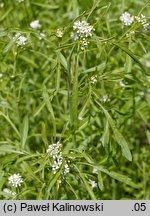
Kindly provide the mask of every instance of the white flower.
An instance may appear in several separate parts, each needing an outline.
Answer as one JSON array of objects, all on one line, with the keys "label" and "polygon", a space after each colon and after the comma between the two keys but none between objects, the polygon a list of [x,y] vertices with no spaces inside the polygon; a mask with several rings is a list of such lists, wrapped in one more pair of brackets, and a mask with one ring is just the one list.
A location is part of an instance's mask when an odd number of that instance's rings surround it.
[{"label": "white flower", "polygon": [[147,29],[149,27],[149,23],[147,21],[146,17],[142,14],[139,16],[137,16],[135,17],[138,22],[142,24],[141,25],[145,28],[143,29]]},{"label": "white flower", "polygon": [[93,75],[90,79],[91,84],[95,84],[97,81],[98,75]]},{"label": "white flower", "polygon": [[120,17],[120,21],[121,20],[123,25],[126,26],[131,26],[131,24],[135,21],[135,17],[134,16],[130,16],[132,15],[128,12],[124,12]]},{"label": "white flower", "polygon": [[8,179],[9,183],[10,184],[14,187],[17,187],[22,185],[20,184],[24,181],[23,180],[20,174],[18,173],[19,174],[15,174],[11,175]]},{"label": "white flower", "polygon": [[64,165],[64,170],[63,174],[65,175],[70,172],[70,169],[66,161]]},{"label": "white flower", "polygon": [[107,96],[109,95],[104,95],[100,100],[100,101],[105,103],[106,101],[110,101],[109,97]]},{"label": "white flower", "polygon": [[86,47],[87,47],[89,43],[88,38],[92,37],[92,31],[94,31],[93,25],[92,27],[88,22],[84,20],[85,21],[76,21],[73,25],[73,30],[76,32],[71,33],[71,37],[73,37],[75,41],[80,40],[81,45],[81,49],[84,50],[85,48]]},{"label": "white flower", "polygon": [[34,29],[40,28],[41,26],[39,22],[39,20],[35,20],[30,23],[30,27]]},{"label": "white flower", "polygon": [[124,88],[125,87],[127,86],[121,81],[123,80],[119,81],[119,85]]},{"label": "white flower", "polygon": [[81,37],[82,38],[83,37],[87,38],[88,37],[92,37],[92,30],[94,30],[93,26],[91,26],[88,22],[84,21],[76,21],[73,26],[73,29],[76,30],[76,31],[80,38]]},{"label": "white flower", "polygon": [[58,38],[62,38],[63,34],[63,32],[59,29],[57,29],[56,34],[56,35]]},{"label": "white flower", "polygon": [[0,72],[0,78],[4,77],[3,76],[2,72],[1,74]]},{"label": "white flower", "polygon": [[54,159],[58,157],[61,151],[62,144],[58,142],[57,143],[50,145],[49,146],[47,150],[48,156],[53,158]]},{"label": "white flower", "polygon": [[13,38],[14,41],[15,39],[18,46],[22,46],[26,45],[27,41],[27,38],[23,36],[19,33],[17,33]]},{"label": "white flower", "polygon": [[11,190],[7,188],[4,188],[3,191],[5,193],[12,196],[16,196],[16,193]]},{"label": "white flower", "polygon": [[42,32],[40,32],[39,40],[40,38],[40,40],[44,39],[46,35],[45,34],[43,30]]},{"label": "white flower", "polygon": [[98,169],[94,167],[93,169],[93,173],[97,173],[98,171]]},{"label": "white flower", "polygon": [[80,40],[79,39],[79,38],[77,34],[78,33],[71,32],[71,39],[72,37],[74,41]]},{"label": "white flower", "polygon": [[90,179],[89,180],[90,185],[91,183],[92,188],[96,188],[97,187],[97,183],[94,181]]},{"label": "white flower", "polygon": [[62,164],[63,158],[64,157],[59,157],[53,162],[52,167],[53,174],[55,174],[58,170]]},{"label": "white flower", "polygon": [[[51,145],[50,144],[47,150],[48,155],[51,159],[52,167],[52,171],[54,175],[57,171],[58,171],[61,166],[64,159],[62,154],[61,147],[62,149],[62,144],[60,142],[56,142],[58,143],[55,143]],[[69,173],[70,170],[68,165],[66,161],[65,160],[64,167],[62,172],[62,176],[67,175],[65,174]]]}]

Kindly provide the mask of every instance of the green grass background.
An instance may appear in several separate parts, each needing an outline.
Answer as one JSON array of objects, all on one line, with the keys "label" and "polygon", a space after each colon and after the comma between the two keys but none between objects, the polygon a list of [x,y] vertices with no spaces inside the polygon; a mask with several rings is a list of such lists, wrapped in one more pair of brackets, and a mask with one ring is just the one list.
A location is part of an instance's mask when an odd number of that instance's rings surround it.
[{"label": "green grass background", "polygon": [[[125,1],[121,0],[116,1],[82,0],[25,0],[20,4],[13,0],[4,2],[4,7],[0,8],[0,71],[3,75],[0,79],[0,199],[13,199],[2,191],[5,187],[10,188],[17,193],[16,199],[150,199],[150,172],[149,168],[150,162],[150,87],[149,69],[146,65],[146,61],[150,61],[150,29],[144,31],[136,25],[123,28],[119,17],[125,10],[135,15],[142,13],[149,19],[150,15],[150,1],[140,0]],[[52,175],[50,160],[46,153],[48,146],[59,141],[63,144],[64,157],[69,160],[70,172],[61,180],[61,169],[56,175]],[[87,49],[78,51],[78,44],[70,38],[74,21],[85,19],[95,28],[94,34]],[[21,187],[14,189],[8,183],[8,177],[14,173],[19,173],[23,176],[24,182]],[[28,41],[27,45],[23,48],[17,46],[12,37],[18,32],[27,37]],[[30,22],[37,19],[41,22],[41,29],[29,29]],[[92,189],[89,183],[89,179],[96,181],[99,187]],[[94,75],[98,75],[97,83],[92,85],[89,79]],[[62,38],[56,37],[56,32],[59,27],[64,33]],[[46,36],[40,41],[39,35],[43,30]],[[127,37],[127,34],[135,29],[135,35]],[[104,103],[101,99],[106,95],[110,98]],[[98,173],[93,173],[93,167],[98,168]],[[125,84],[124,88],[119,85],[120,80]]]}]

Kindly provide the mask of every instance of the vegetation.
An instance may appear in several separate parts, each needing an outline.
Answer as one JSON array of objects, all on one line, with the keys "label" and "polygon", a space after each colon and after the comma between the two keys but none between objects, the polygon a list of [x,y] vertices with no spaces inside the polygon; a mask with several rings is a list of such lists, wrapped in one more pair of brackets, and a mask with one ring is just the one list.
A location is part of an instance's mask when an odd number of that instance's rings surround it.
[{"label": "vegetation", "polygon": [[84,199],[150,199],[150,123],[150,38],[149,15],[150,1],[142,0],[133,0],[129,1],[121,0],[116,1],[98,0],[21,0],[4,1],[0,2],[0,102],[0,199],[31,199],[35,200],[42,199]]}]

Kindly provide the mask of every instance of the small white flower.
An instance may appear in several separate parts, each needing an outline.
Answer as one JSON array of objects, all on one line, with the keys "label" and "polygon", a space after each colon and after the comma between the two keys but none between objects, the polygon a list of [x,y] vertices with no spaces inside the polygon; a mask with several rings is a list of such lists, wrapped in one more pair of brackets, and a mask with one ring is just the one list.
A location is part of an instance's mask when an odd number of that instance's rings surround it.
[{"label": "small white flower", "polygon": [[100,100],[100,101],[105,103],[106,101],[110,101],[109,97],[107,96],[109,95],[104,95]]},{"label": "small white flower", "polygon": [[[55,143],[51,145],[50,144],[47,150],[48,155],[51,159],[52,167],[52,171],[54,175],[60,168],[62,164],[64,159],[62,154],[61,147],[62,149],[62,144],[60,142],[56,142],[58,143]],[[64,167],[62,173],[62,177],[68,173],[69,173],[70,170],[68,165],[66,161],[65,160]]]},{"label": "small white flower", "polygon": [[145,30],[146,29],[149,27],[149,23],[147,21],[147,17],[146,19],[145,15],[141,14],[140,16],[136,16],[136,20],[140,23],[141,23],[141,24]]},{"label": "small white flower", "polygon": [[65,175],[70,172],[70,169],[67,162],[65,162],[64,166],[64,170],[63,174]]},{"label": "small white flower", "polygon": [[96,188],[97,187],[97,183],[94,181],[90,179],[89,180],[90,185],[91,183],[92,188]]},{"label": "small white flower", "polygon": [[18,173],[19,174],[15,174],[11,175],[8,179],[9,183],[10,184],[14,187],[17,187],[22,185],[20,184],[24,181],[23,180],[20,174]]},{"label": "small white flower", "polygon": [[79,38],[77,34],[78,33],[72,32],[71,33],[71,38],[75,41],[79,40]]},{"label": "small white flower", "polygon": [[94,30],[93,26],[91,26],[88,22],[84,20],[85,21],[76,21],[73,26],[73,29],[76,30],[76,31],[79,36],[79,37],[83,38],[82,37],[88,38],[86,37],[92,37],[92,31]]},{"label": "small white flower", "polygon": [[56,34],[56,35],[58,38],[62,38],[63,34],[63,32],[59,29],[57,29]]},{"label": "small white flower", "polygon": [[97,81],[98,75],[93,75],[90,79],[91,84],[95,84]]},{"label": "small white flower", "polygon": [[45,38],[46,36],[43,30],[42,32],[40,32],[39,40],[40,39],[41,40]]},{"label": "small white flower", "polygon": [[0,78],[4,77],[3,76],[2,72],[1,74],[0,72]]},{"label": "small white flower", "polygon": [[130,16],[132,15],[128,12],[124,12],[120,17],[120,21],[121,20],[123,25],[126,26],[131,26],[131,24],[135,21],[135,17],[134,16]]},{"label": "small white flower", "polygon": [[97,173],[98,171],[98,169],[94,167],[93,169],[93,173]]},{"label": "small white flower", "polygon": [[126,34],[127,37],[132,36],[136,35],[135,34],[135,31],[133,30]]},{"label": "small white flower", "polygon": [[34,29],[41,28],[41,23],[40,25],[39,20],[35,20],[30,23],[30,27]]},{"label": "small white flower", "polygon": [[83,50],[87,47],[89,43],[88,38],[92,37],[92,33],[94,30],[93,26],[91,26],[88,22],[84,20],[85,21],[78,21],[74,22],[73,27],[74,32],[72,34],[71,32],[71,37],[74,38],[75,41],[79,40],[81,44],[81,49]]},{"label": "small white flower", "polygon": [[119,85],[124,88],[127,86],[121,81],[123,80],[119,81]]},{"label": "small white flower", "polygon": [[5,193],[12,196],[16,196],[16,193],[11,190],[7,188],[4,188],[3,191]]},{"label": "small white flower", "polygon": [[13,38],[13,40],[16,40],[17,45],[20,46],[25,46],[27,42],[27,38],[23,36],[19,33],[17,33]]},{"label": "small white flower", "polygon": [[57,143],[50,145],[49,146],[47,150],[48,156],[53,158],[54,159],[58,157],[61,151],[62,144],[58,142]]}]

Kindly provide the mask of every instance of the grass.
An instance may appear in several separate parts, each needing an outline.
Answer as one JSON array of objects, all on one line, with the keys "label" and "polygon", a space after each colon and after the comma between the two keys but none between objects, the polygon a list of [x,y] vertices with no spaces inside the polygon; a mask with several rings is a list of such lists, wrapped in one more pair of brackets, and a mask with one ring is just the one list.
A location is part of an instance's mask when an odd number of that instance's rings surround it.
[{"label": "grass", "polygon": [[[16,0],[1,2],[0,15],[0,93],[0,199],[68,199],[81,199],[85,200],[92,199],[150,199],[150,185],[149,181],[150,175],[149,167],[150,163],[150,99],[150,93],[149,89],[150,81],[149,75],[150,55],[150,28],[144,29],[141,23],[136,21],[130,26],[123,27],[120,18],[121,14],[128,11],[135,16],[145,15],[149,23],[149,13],[150,1],[125,1],[121,0],[115,1],[83,0],[48,0],[25,0],[19,4]],[[88,38],[89,45],[82,49],[82,40],[73,40],[72,35],[74,22],[85,20],[93,27],[92,36]],[[62,159],[62,163],[54,174],[52,167],[54,160],[47,153],[48,146],[58,142],[62,143],[63,148],[59,149]],[[16,188],[8,182],[8,178],[18,172],[22,177],[23,183]],[[17,32],[28,39],[24,46],[17,46]],[[33,29],[29,24],[35,20],[39,20],[41,27]],[[70,168],[69,173],[64,174],[66,162]],[[5,192],[5,188],[11,189],[15,194]],[[58,29],[63,35],[58,35]]]}]

